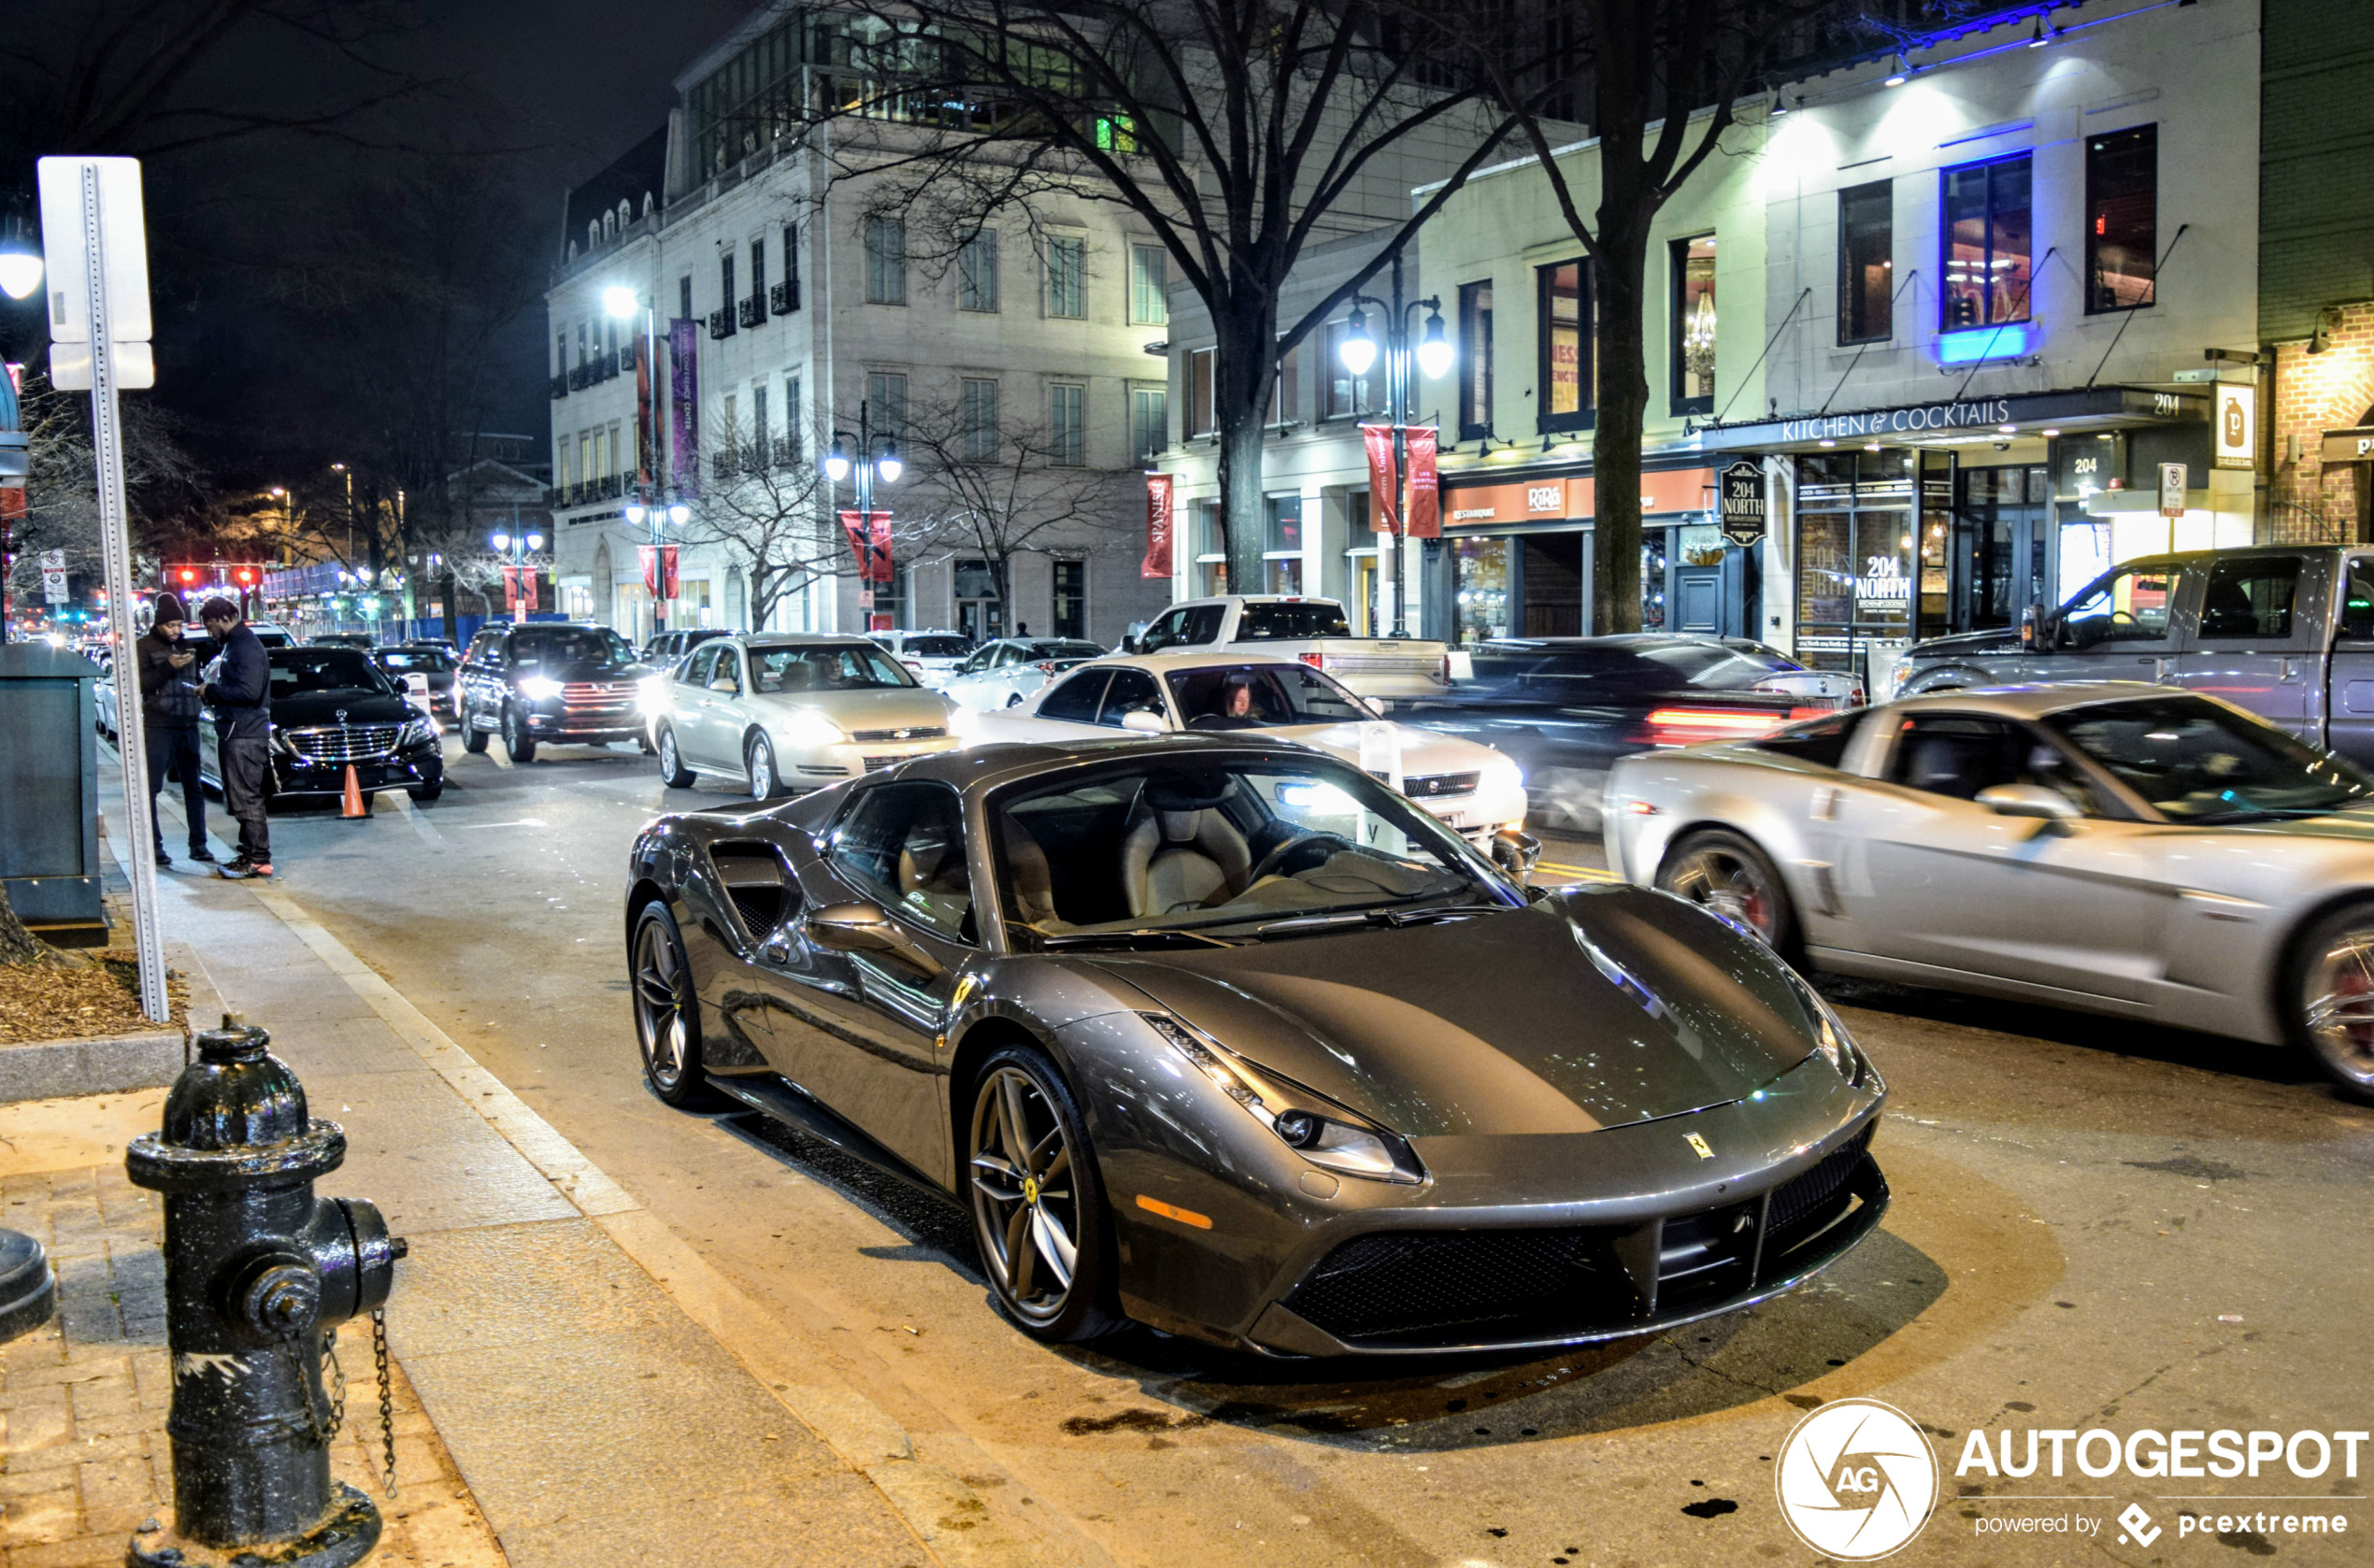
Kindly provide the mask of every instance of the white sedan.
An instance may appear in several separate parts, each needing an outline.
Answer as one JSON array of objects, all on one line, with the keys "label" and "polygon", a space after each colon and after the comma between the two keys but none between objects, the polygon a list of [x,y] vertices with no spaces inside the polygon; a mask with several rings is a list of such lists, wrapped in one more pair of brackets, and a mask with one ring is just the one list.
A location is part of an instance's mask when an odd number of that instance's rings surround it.
[{"label": "white sedan", "polygon": [[754,800],[810,790],[958,744],[950,728],[951,705],[937,693],[922,688],[900,663],[871,640],[857,636],[762,634],[733,635],[704,643],[672,671],[645,680],[644,706],[661,776],[670,788],[688,788],[703,776],[740,780]]},{"label": "white sedan", "polygon": [[1489,854],[1495,832],[1523,829],[1526,802],[1519,765],[1499,751],[1477,742],[1385,720],[1389,702],[1358,697],[1328,675],[1299,663],[1201,652],[1109,657],[1077,666],[1017,706],[963,718],[967,737],[979,741],[1077,739],[1125,730],[1148,734],[1260,729],[1342,758],[1388,783]]},{"label": "white sedan", "polygon": [[985,644],[936,686],[964,707],[981,712],[1015,706],[1044,686],[1054,675],[1108,652],[1097,644],[1077,639],[1013,638]]},{"label": "white sedan", "polygon": [[922,684],[937,690],[976,652],[972,640],[960,633],[942,631],[893,631],[873,634],[871,639],[891,652]]}]

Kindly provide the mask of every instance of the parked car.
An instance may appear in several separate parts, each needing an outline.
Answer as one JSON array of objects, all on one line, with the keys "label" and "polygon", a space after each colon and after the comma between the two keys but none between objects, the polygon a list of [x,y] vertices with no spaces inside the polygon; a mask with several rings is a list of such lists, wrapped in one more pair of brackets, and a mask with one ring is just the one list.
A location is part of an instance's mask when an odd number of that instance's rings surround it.
[{"label": "parked car", "polygon": [[965,708],[983,712],[1012,706],[1042,688],[1054,674],[1105,655],[1107,650],[1094,643],[1073,639],[1011,638],[983,645],[934,684],[947,695]]},{"label": "parked car", "polygon": [[1724,737],[1753,737],[1792,721],[1862,702],[1861,686],[1850,677],[1812,673],[1779,652],[1751,642],[1647,633],[1583,638],[1500,639],[1479,644],[1469,652],[1474,676],[1447,697],[1409,706],[1408,722],[1489,744],[1511,756],[1523,768],[1531,808],[1540,822],[1592,834],[1601,830],[1601,802],[1609,768],[1619,756]]},{"label": "parked car", "polygon": [[1159,734],[1260,730],[1268,737],[1324,750],[1391,783],[1482,853],[1512,859],[1520,848],[1498,835],[1521,834],[1526,811],[1523,774],[1509,756],[1472,740],[1384,720],[1387,699],[1363,699],[1329,676],[1302,663],[1190,652],[1112,657],[1077,667],[1020,706],[982,715],[968,726],[977,740],[1071,741],[1122,733]]},{"label": "parked car", "polygon": [[1386,1357],[1539,1347],[1638,1335],[1740,1308],[1806,1283],[1873,1231],[1889,1196],[1869,1147],[1886,1090],[1831,1009],[1752,936],[1676,901],[1620,886],[1531,893],[1359,768],[1257,732],[1148,744],[1037,746],[921,758],[765,813],[664,815],[630,849],[626,959],[643,1071],[663,1101],[690,1109],[731,1097],[969,1207],[994,1305],[1034,1339],[1080,1342],[1131,1318],[1173,1333],[1273,1355]]},{"label": "parked car", "polygon": [[758,800],[816,788],[958,744],[950,728],[951,705],[945,698],[920,686],[903,665],[868,637],[753,633],[707,642],[672,672],[651,682],[644,705],[662,778],[670,788],[688,788],[703,776],[738,778]]},{"label": "parked car", "polygon": [[1450,688],[1450,661],[1445,644],[1417,638],[1353,638],[1343,605],[1330,599],[1280,595],[1230,595],[1181,602],[1160,615],[1124,650],[1146,654],[1177,649],[1299,660],[1331,675],[1357,694],[1401,699],[1442,694]]},{"label": "parked car", "polygon": [[960,633],[944,630],[892,631],[870,634],[873,640],[893,653],[924,685],[937,689],[976,651],[972,639]]},{"label": "parked car", "polygon": [[701,643],[729,634],[724,628],[694,628],[657,633],[640,652],[640,661],[659,669],[669,668]]},{"label": "parked car", "polygon": [[[435,720],[412,708],[401,689],[362,650],[342,647],[268,647],[273,793],[287,796],[339,794],[350,763],[365,794],[400,787],[416,802],[434,802],[443,791],[443,755]],[[222,777],[214,713],[208,709],[198,726],[201,779],[220,789]],[[219,643],[204,636],[184,638],[204,670],[221,651]]]},{"label": "parked car", "polygon": [[2374,767],[2374,548],[2268,546],[2152,556],[2124,563],[2098,578],[2057,609],[2032,614],[2027,626],[1924,640],[1898,664],[1904,696],[2002,684],[2138,679],[2214,694],[2260,715],[2310,743]]},{"label": "parked car", "polygon": [[106,649],[95,649],[85,652],[84,657],[98,668],[100,675],[93,686],[95,726],[99,734],[110,739],[117,738],[119,721],[117,691],[112,652]]},{"label": "parked car", "polygon": [[449,647],[441,644],[404,643],[375,650],[372,656],[379,667],[401,684],[415,676],[422,677],[430,709],[455,714],[454,691],[461,661]]},{"label": "parked car", "polygon": [[539,746],[551,743],[599,744],[645,739],[640,699],[644,678],[653,673],[619,634],[604,626],[567,622],[487,625],[476,634],[456,676],[457,722],[465,750],[483,753],[493,734],[501,734],[509,761],[520,763],[533,763]]},{"label": "parked car", "polygon": [[1761,738],[1620,761],[1608,783],[1609,868],[1717,908],[1814,968],[2081,1008],[2308,1048],[2339,1084],[2374,1096],[2374,776],[2221,700],[2133,681],[1958,691],[1827,718]]},{"label": "parked car", "polygon": [[316,634],[306,639],[306,646],[331,647],[347,647],[369,652],[377,647],[376,640],[371,634],[363,633],[326,632]]}]

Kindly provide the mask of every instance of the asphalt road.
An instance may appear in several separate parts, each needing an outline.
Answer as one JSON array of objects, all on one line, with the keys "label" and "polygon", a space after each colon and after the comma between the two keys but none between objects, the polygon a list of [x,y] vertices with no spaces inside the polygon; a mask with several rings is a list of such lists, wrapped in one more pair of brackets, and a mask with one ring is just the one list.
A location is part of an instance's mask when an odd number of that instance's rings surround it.
[{"label": "asphalt road", "polygon": [[[1538,1359],[1345,1372],[1255,1361],[1137,1330],[1085,1352],[1038,1349],[990,1308],[961,1217],[776,1128],[668,1112],[642,1089],[626,1008],[620,895],[624,848],[652,812],[731,799],[715,786],[670,792],[631,750],[552,748],[526,769],[465,755],[449,740],[449,792],[430,807],[383,797],[367,822],[305,808],[275,814],[276,857],[284,885],[313,913],[718,1267],[827,1347],[842,1371],[921,1436],[980,1460],[976,1488],[1058,1557],[1134,1564],[1581,1564],[1818,1560],[1783,1528],[1773,1458],[1806,1410],[1848,1395],[1886,1400],[1928,1430],[1941,1465],[1943,1500],[1902,1562],[2222,1561],[2239,1554],[2310,1562],[2367,1561],[2367,1479],[2273,1470],[2230,1481],[1954,1475],[1972,1430],[2361,1430],[2374,1425],[2367,1334],[2374,1283],[2374,1110],[2344,1103],[2293,1057],[2214,1038],[1896,988],[1824,983],[1895,1091],[1877,1149],[1895,1193],[1885,1229],[1814,1287],[1760,1308],[1671,1334]],[[2350,1522],[2344,1537],[2292,1537],[2274,1528],[2183,1534],[2183,1515],[2302,1507],[2300,1503],[2203,1499],[2313,1499]],[[1595,841],[1554,838],[1545,859],[1564,877],[1600,866]],[[2114,1516],[2135,1502],[2152,1518],[2151,1547],[2124,1539]],[[2029,1517],[2069,1532],[1992,1533]]]}]

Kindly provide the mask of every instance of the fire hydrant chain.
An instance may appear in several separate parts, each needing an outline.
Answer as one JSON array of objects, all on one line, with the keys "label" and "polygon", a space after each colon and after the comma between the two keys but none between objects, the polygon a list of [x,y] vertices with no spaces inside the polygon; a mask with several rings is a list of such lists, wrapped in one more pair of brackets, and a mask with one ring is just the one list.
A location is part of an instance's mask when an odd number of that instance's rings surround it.
[{"label": "fire hydrant chain", "polygon": [[383,1485],[385,1496],[392,1500],[397,1496],[395,1439],[393,1428],[392,1382],[383,1307],[372,1310],[373,1342],[379,1396],[379,1415],[384,1455]]}]

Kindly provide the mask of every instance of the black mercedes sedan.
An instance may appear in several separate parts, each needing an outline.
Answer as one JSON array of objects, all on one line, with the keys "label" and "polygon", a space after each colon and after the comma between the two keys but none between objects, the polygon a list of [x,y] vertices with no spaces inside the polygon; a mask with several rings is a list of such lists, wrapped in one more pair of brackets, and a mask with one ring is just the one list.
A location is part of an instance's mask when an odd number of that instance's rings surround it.
[{"label": "black mercedes sedan", "polygon": [[[399,684],[389,677],[365,652],[342,646],[268,647],[274,792],[279,795],[336,794],[343,791],[347,766],[353,765],[363,792],[402,788],[414,801],[435,801],[443,789],[443,755],[436,723],[410,705]],[[201,777],[220,789],[221,774],[213,715],[208,712],[199,727]],[[192,642],[202,666],[220,650],[208,638]]]},{"label": "black mercedes sedan", "polygon": [[1888,1192],[1869,1148],[1886,1090],[1829,1007],[1745,929],[1666,894],[1610,884],[1555,894],[1524,887],[1411,804],[1348,763],[1252,735],[990,747],[925,756],[765,811],[676,813],[650,823],[633,845],[623,925],[636,1029],[649,1086],[679,1107],[741,1102],[967,1207],[994,1302],[1026,1334],[1080,1341],[1125,1319],[1276,1357],[1385,1356],[1565,1345],[1660,1331],[1788,1291],[1833,1262],[1878,1225]]},{"label": "black mercedes sedan", "polygon": [[605,744],[634,739],[649,749],[641,701],[644,679],[656,673],[619,634],[604,626],[563,621],[490,624],[477,632],[461,663],[454,687],[458,726],[465,751],[482,753],[493,734],[501,734],[509,762],[533,763],[540,744]]}]

